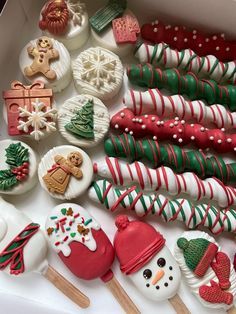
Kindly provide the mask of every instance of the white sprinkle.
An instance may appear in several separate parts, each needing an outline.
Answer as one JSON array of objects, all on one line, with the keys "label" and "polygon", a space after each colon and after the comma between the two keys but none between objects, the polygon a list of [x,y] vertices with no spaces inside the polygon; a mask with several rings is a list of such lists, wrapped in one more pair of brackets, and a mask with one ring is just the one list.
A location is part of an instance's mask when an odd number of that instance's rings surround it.
[{"label": "white sprinkle", "polygon": [[155,121],[155,117],[153,117],[152,116],[151,121]]},{"label": "white sprinkle", "polygon": [[182,129],[178,129],[179,133],[182,133],[184,131]]},{"label": "white sprinkle", "polygon": [[156,24],[153,22],[150,24],[153,26]]},{"label": "white sprinkle", "polygon": [[233,142],[232,141],[232,139],[231,138],[227,138],[226,142],[227,141],[229,143]]},{"label": "white sprinkle", "polygon": [[194,127],[194,124],[190,124],[191,127]]},{"label": "white sprinkle", "polygon": [[157,140],[157,136],[153,136],[153,140]]},{"label": "white sprinkle", "polygon": [[211,141],[215,139],[213,138],[215,137],[211,136],[209,138]]},{"label": "white sprinkle", "polygon": [[129,132],[129,129],[127,128],[125,128],[125,132]]},{"label": "white sprinkle", "polygon": [[177,26],[173,29],[176,31],[178,31],[179,28]]},{"label": "white sprinkle", "polygon": [[175,125],[177,126],[178,125],[178,121],[175,121],[174,124]]},{"label": "white sprinkle", "polygon": [[164,125],[164,121],[161,121],[161,125]]},{"label": "white sprinkle", "polygon": [[167,26],[169,25],[165,26],[165,30],[166,29],[170,28]]},{"label": "white sprinkle", "polygon": [[195,140],[195,137],[193,136],[191,136],[191,140]]},{"label": "white sprinkle", "polygon": [[200,42],[199,47],[202,47],[202,44]]},{"label": "white sprinkle", "polygon": [[202,127],[199,129],[203,132],[206,130],[204,129],[206,128]]},{"label": "white sprinkle", "polygon": [[195,30],[193,30],[193,34],[196,34],[198,32]]},{"label": "white sprinkle", "polygon": [[179,121],[179,117],[175,117],[175,120],[178,121]]},{"label": "white sprinkle", "polygon": [[226,51],[229,51],[231,49],[228,47],[226,47]]},{"label": "white sprinkle", "polygon": [[139,118],[136,118],[136,122],[139,122]]},{"label": "white sprinkle", "polygon": [[168,25],[169,30],[171,27],[171,25]]},{"label": "white sprinkle", "polygon": [[177,37],[174,37],[173,40],[176,41],[177,41]]},{"label": "white sprinkle", "polygon": [[157,28],[155,28],[152,30],[156,33],[157,32]]},{"label": "white sprinkle", "polygon": [[143,122],[142,119],[140,119],[137,121],[141,124]]},{"label": "white sprinkle", "polygon": [[130,131],[129,134],[132,135],[133,135],[133,131]]},{"label": "white sprinkle", "polygon": [[174,126],[174,124],[172,123],[170,123],[170,128],[173,128]]},{"label": "white sprinkle", "polygon": [[159,23],[158,20],[155,20],[155,24],[157,25]]},{"label": "white sprinkle", "polygon": [[177,138],[177,134],[174,134],[173,137],[175,140]]},{"label": "white sprinkle", "polygon": [[235,146],[233,150],[236,151],[236,147]]},{"label": "white sprinkle", "polygon": [[148,118],[148,115],[146,114],[143,116],[146,118]]},{"label": "white sprinkle", "polygon": [[124,112],[121,112],[120,115],[122,118],[126,115],[125,114]]},{"label": "white sprinkle", "polygon": [[196,35],[193,35],[193,36],[194,41],[197,37]]},{"label": "white sprinkle", "polygon": [[185,124],[185,120],[181,120],[181,124],[184,125]]},{"label": "white sprinkle", "polygon": [[220,49],[220,47],[218,45],[216,48],[216,51],[219,51]]},{"label": "white sprinkle", "polygon": [[206,38],[205,41],[208,42],[209,42],[209,38]]},{"label": "white sprinkle", "polygon": [[157,121],[156,124],[157,125],[159,126],[161,123],[160,121]]},{"label": "white sprinkle", "polygon": [[136,118],[132,118],[132,122],[136,122]]},{"label": "white sprinkle", "polygon": [[222,142],[222,140],[220,139],[217,141],[220,145]]},{"label": "white sprinkle", "polygon": [[225,132],[225,128],[221,128],[221,131],[224,132]]},{"label": "white sprinkle", "polygon": [[224,32],[223,34],[222,32],[221,37],[224,38],[225,36]]},{"label": "white sprinkle", "polygon": [[146,125],[142,125],[142,129],[145,129],[146,127]]},{"label": "white sprinkle", "polygon": [[115,124],[115,128],[118,129],[119,127],[119,125],[117,124]]},{"label": "white sprinkle", "polygon": [[210,149],[211,148],[209,148],[204,149],[206,150],[207,153]]},{"label": "white sprinkle", "polygon": [[217,36],[215,35],[211,38],[214,40],[218,39],[217,38]]},{"label": "white sprinkle", "polygon": [[181,138],[177,140],[179,141],[177,142],[182,143],[183,141],[183,139]]},{"label": "white sprinkle", "polygon": [[186,38],[184,38],[184,42],[187,42],[189,40]]}]

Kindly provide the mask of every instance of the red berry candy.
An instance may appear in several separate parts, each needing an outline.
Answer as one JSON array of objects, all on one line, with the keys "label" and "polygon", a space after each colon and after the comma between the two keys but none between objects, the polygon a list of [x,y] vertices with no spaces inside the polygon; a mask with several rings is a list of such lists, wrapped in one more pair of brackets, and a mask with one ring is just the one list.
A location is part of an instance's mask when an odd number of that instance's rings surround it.
[{"label": "red berry candy", "polygon": [[23,164],[24,168],[28,168],[29,167],[29,163],[28,162],[24,162]]},{"label": "red berry candy", "polygon": [[21,171],[25,174],[28,174],[29,172],[29,170],[25,168]]}]

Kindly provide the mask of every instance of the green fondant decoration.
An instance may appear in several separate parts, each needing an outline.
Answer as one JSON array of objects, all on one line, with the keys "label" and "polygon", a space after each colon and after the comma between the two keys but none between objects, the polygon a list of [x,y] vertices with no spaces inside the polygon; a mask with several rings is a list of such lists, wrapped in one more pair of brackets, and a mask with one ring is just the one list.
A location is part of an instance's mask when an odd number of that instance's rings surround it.
[{"label": "green fondant decoration", "polygon": [[24,147],[21,143],[12,143],[5,149],[6,153],[6,162],[9,166],[11,168],[4,170],[0,170],[0,190],[4,190],[2,191],[8,190],[19,184],[20,180],[17,179],[17,173],[13,173],[12,170],[23,165],[23,163],[27,162],[28,164],[29,160],[29,153],[28,149]]},{"label": "green fondant decoration", "polygon": [[161,89],[164,88],[168,90],[173,94],[184,94],[188,96],[191,100],[202,99],[206,100],[209,105],[214,104],[221,104],[224,106],[228,105],[229,109],[232,111],[236,111],[236,86],[232,85],[227,85],[223,86],[219,85],[213,80],[198,79],[194,74],[190,72],[183,76],[177,69],[169,69],[162,71],[161,69],[151,65],[152,64],[138,65],[133,65],[127,69],[127,74],[131,83],[139,86],[153,88],[157,87]]},{"label": "green fondant decoration", "polygon": [[67,209],[66,208],[62,208],[61,211],[62,214],[65,215],[66,215]]},{"label": "green fondant decoration", "polygon": [[76,235],[76,233],[71,233],[70,235],[73,239]]},{"label": "green fondant decoration", "polygon": [[196,173],[200,178],[215,177],[226,183],[236,183],[236,163],[227,163],[219,156],[215,156],[207,157],[202,151],[194,150],[187,151],[177,145],[165,144],[161,144],[157,141],[148,139],[137,140],[131,135],[127,134],[123,134],[119,136],[111,136],[106,140],[104,145],[106,154],[109,156],[116,157],[127,158],[132,161],[145,159],[153,167],[157,167],[163,165],[171,168],[178,173],[182,173],[186,171],[190,171]]},{"label": "green fondant decoration", "polygon": [[79,137],[85,138],[88,139],[93,139],[94,137],[94,118],[93,120],[94,115],[93,100],[89,100],[71,119],[69,123],[65,125],[65,129],[70,132]]}]

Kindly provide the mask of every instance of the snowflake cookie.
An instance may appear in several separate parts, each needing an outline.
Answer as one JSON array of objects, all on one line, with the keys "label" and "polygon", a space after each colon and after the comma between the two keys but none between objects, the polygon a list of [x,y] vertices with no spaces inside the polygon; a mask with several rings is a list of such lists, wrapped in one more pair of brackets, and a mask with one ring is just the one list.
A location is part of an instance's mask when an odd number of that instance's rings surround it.
[{"label": "snowflake cookie", "polygon": [[123,67],[119,57],[110,51],[99,47],[91,48],[84,51],[78,56],[73,65],[73,74],[77,89],[78,89],[79,93],[87,93],[104,100],[110,99],[116,95],[119,91],[122,85],[123,75]]},{"label": "snowflake cookie", "polygon": [[61,107],[58,114],[58,128],[62,136],[72,144],[77,146],[84,147],[92,147],[100,143],[108,131],[110,122],[108,110],[101,100],[95,97],[88,95],[78,95],[67,100]]}]

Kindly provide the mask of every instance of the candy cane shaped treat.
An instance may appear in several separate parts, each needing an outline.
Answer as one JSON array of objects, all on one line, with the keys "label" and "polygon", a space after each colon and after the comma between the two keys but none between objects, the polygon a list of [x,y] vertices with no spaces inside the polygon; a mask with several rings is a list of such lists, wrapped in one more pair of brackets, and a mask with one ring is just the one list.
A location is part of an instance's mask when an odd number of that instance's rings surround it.
[{"label": "candy cane shaped treat", "polygon": [[224,34],[209,35],[201,33],[194,29],[192,30],[186,30],[186,27],[182,26],[177,26],[165,25],[160,21],[156,20],[155,22],[148,24],[144,24],[141,29],[141,34],[144,39],[154,43],[166,42],[170,46],[179,50],[184,49],[191,49],[200,56],[205,56],[210,54],[214,55],[221,61],[235,60],[236,50],[236,42],[232,41],[226,40]]},{"label": "candy cane shaped treat", "polygon": [[236,112],[232,113],[225,108],[221,105],[215,104],[211,106],[207,106],[206,102],[200,100],[192,101],[187,100],[181,95],[166,96],[161,93],[159,89],[149,89],[143,92],[141,91],[136,91],[132,89],[128,90],[123,98],[123,102],[126,107],[132,110],[135,114],[139,115],[151,112],[155,112],[158,116],[165,117],[177,116],[181,119],[187,119],[185,120],[193,119],[200,123],[206,124],[211,123],[215,124],[219,128],[226,128],[224,129],[236,128]]},{"label": "candy cane shaped treat", "polygon": [[194,200],[199,200],[204,199],[214,200],[218,203],[220,207],[227,207],[236,204],[236,189],[230,186],[226,186],[220,181],[214,178],[210,178],[203,180],[199,179],[194,173],[188,172],[179,175],[174,173],[173,170],[167,167],[162,167],[155,169],[149,168],[140,162],[135,162],[130,164],[113,157],[106,157],[105,160],[98,163],[94,163],[94,172],[100,176],[107,179],[111,179],[113,183],[122,186],[127,186],[137,184],[139,184],[140,188],[147,191],[156,191],[160,189],[163,189],[171,195],[177,195],[183,192],[184,193]]},{"label": "candy cane shaped treat", "polygon": [[202,178],[210,177],[213,176],[219,179],[224,183],[236,183],[236,163],[227,164],[221,157],[214,156],[208,157],[201,151],[197,150],[186,151],[182,148],[178,146],[169,144],[161,144],[157,141],[147,139],[137,140],[129,134],[124,133],[120,136],[111,135],[105,142],[104,145],[105,151],[108,156],[115,157],[127,158],[132,161],[142,159],[146,160],[154,167],[162,165],[172,168],[175,172],[180,173],[187,171],[192,171]]},{"label": "candy cane shaped treat", "polygon": [[132,186],[128,188],[120,188],[116,187],[108,181],[104,179],[105,180],[94,181],[89,191],[89,197],[94,201],[101,204],[106,208],[112,212],[115,212],[119,209],[124,209],[134,211],[138,217],[142,217],[148,215],[152,215],[160,217],[164,222],[171,222],[175,220],[182,221],[190,229],[194,229],[203,226],[209,229],[214,234],[219,234],[225,231],[236,233],[236,213],[235,209],[229,209],[220,210],[212,205],[203,203],[196,205],[186,199],[178,199],[170,200],[164,196],[158,193],[147,194],[142,191],[136,186]]},{"label": "candy cane shaped treat", "polygon": [[89,299],[81,292],[48,264],[47,257],[48,248],[47,241],[43,233],[40,229],[40,225],[31,221],[28,217],[11,204],[5,201],[0,196],[0,270],[9,275],[14,276],[23,276],[28,273],[34,272],[42,275],[75,303],[82,307],[89,307]]},{"label": "candy cane shaped treat", "polygon": [[131,222],[126,215],[121,215],[116,218],[115,222],[117,229],[114,239],[114,246],[120,265],[120,269],[122,273],[128,276],[140,292],[147,298],[158,302],[168,300],[178,314],[191,314],[181,299],[177,294],[181,279],[181,275],[179,267],[168,248],[165,244],[165,240],[162,234],[156,230],[149,224],[135,220]]},{"label": "candy cane shaped treat", "polygon": [[180,51],[172,49],[166,44],[163,42],[156,45],[149,45],[144,43],[140,45],[136,51],[135,55],[143,65],[145,63],[150,63],[154,65],[158,65],[163,66],[166,68],[177,68],[185,71],[189,71],[194,73],[200,77],[208,77],[218,82],[226,81],[231,82],[235,85],[236,77],[236,61],[232,61],[227,63],[220,62],[214,55],[208,55],[203,57],[199,57],[195,52],[190,49],[185,49]]},{"label": "candy cane shaped treat", "polygon": [[160,88],[164,88],[168,90],[173,94],[184,94],[188,96],[191,100],[201,99],[205,99],[209,105],[217,103],[228,106],[231,111],[236,111],[236,86],[230,85],[218,85],[214,80],[198,79],[194,73],[189,72],[183,76],[177,69],[172,69],[162,70],[150,64],[140,65],[136,65],[132,64],[131,66],[127,68],[127,75],[131,83],[143,87],[148,87],[152,88],[156,87]]},{"label": "candy cane shaped treat", "polygon": [[116,279],[111,269],[115,256],[115,251],[109,239],[97,221],[83,207],[73,203],[65,203],[58,205],[51,210],[46,222],[46,229],[50,244],[53,249],[58,255],[63,262],[76,277],[86,280],[91,280],[99,278],[104,282],[114,295],[126,313],[136,314],[140,313],[129,297]]},{"label": "candy cane shaped treat", "polygon": [[224,252],[221,249],[217,242],[210,236],[207,233],[199,231],[188,231],[183,233],[181,237],[177,241],[174,252],[174,255],[181,269],[183,275],[190,290],[203,306],[216,310],[217,309],[221,309],[226,311],[231,314],[235,313],[234,301],[236,294],[236,275],[228,255]]},{"label": "candy cane shaped treat", "polygon": [[136,116],[133,112],[128,109],[125,109],[120,111],[112,117],[110,125],[112,129],[117,131],[120,133],[128,133],[136,138],[151,136],[155,140],[166,140],[171,141],[179,145],[186,145],[190,143],[199,148],[203,149],[212,148],[218,152],[223,153],[236,151],[236,134],[226,134],[223,129],[208,129],[199,124],[189,124],[182,120],[180,121],[178,117],[172,120],[162,121],[157,115],[148,115]]}]

